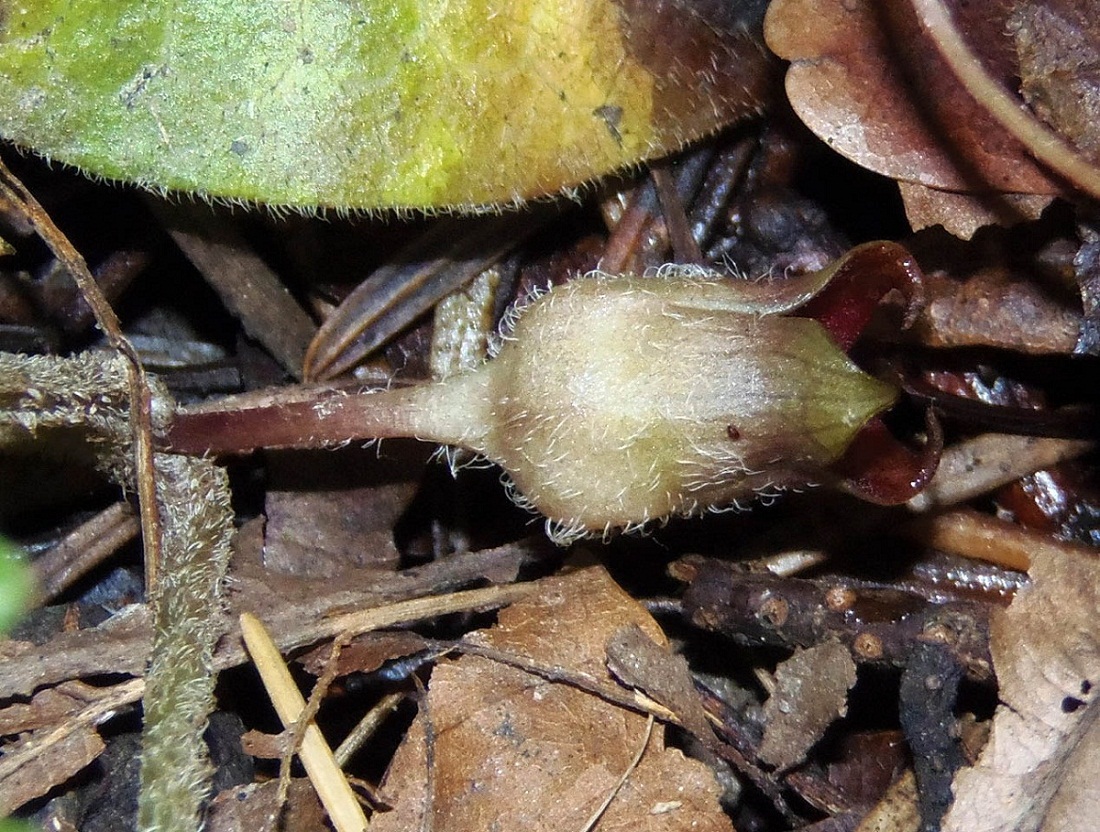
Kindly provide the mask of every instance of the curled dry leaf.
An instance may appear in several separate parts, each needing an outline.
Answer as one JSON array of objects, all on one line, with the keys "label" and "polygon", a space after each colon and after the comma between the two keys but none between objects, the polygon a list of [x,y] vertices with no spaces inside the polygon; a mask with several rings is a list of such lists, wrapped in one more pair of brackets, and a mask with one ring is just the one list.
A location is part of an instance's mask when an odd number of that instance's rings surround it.
[{"label": "curled dry leaf", "polygon": [[[426,701],[396,757],[382,789],[395,801],[395,811],[375,816],[370,827],[376,832],[428,828],[475,832],[493,828],[553,832],[581,829],[615,788],[646,736],[646,718],[569,684],[557,682],[482,657],[468,656],[435,668]],[[549,582],[539,599],[514,605],[501,613],[499,625],[476,636],[477,644],[572,677],[613,687],[606,665],[606,644],[622,627],[635,624],[652,639],[664,642],[662,633],[640,605],[614,584],[602,569],[590,569]],[[600,830],[733,830],[718,804],[718,785],[703,765],[664,746],[661,728],[649,737],[644,754],[601,817]],[[425,811],[432,813],[430,826],[423,824]]]},{"label": "curled dry leaf", "polygon": [[995,616],[991,628],[991,646],[1002,702],[994,718],[992,735],[976,766],[959,772],[953,784],[956,798],[943,826],[944,832],[1061,832],[1094,829],[1100,806],[1095,784],[1100,781],[1100,707],[1095,700],[1100,678],[1100,565],[1091,554],[1067,552],[1034,552],[1030,572],[1032,587],[1019,592],[1011,607]]},{"label": "curled dry leaf", "polygon": [[960,193],[928,187],[912,182],[899,181],[898,185],[907,217],[914,230],[940,225],[960,239],[969,239],[982,227],[992,224],[1011,226],[1024,221],[1037,219],[1052,200],[1050,196],[1040,194],[998,193]]},{"label": "curled dry leaf", "polygon": [[[861,165],[902,182],[908,208],[914,209],[914,225],[940,223],[964,236],[994,218],[1021,219],[1034,214],[1038,203],[1013,195],[1006,204],[999,194],[1050,195],[1061,189],[1001,127],[958,84],[930,40],[920,30],[909,3],[829,0],[777,0],[769,9],[764,29],[769,47],[792,63],[786,78],[787,95],[800,118],[834,149]],[[1016,73],[1015,57],[1003,34],[1011,5],[1007,0],[978,4],[958,4],[955,20],[992,75],[1007,80]],[[959,193],[996,194],[963,203]]]}]

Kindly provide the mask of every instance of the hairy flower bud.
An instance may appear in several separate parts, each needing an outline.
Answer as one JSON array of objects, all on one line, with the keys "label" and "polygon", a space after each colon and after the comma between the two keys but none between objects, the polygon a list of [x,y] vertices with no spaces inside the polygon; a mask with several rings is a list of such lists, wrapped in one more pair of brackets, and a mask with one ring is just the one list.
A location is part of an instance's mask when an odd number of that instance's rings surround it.
[{"label": "hairy flower bud", "polygon": [[512,480],[517,501],[545,515],[552,535],[559,540],[637,527],[650,521],[734,507],[740,500],[820,479],[825,467],[838,460],[867,421],[894,401],[896,390],[861,371],[814,320],[782,315],[808,300],[829,281],[834,269],[776,285],[733,280],[695,267],[666,267],[655,277],[592,275],[554,288],[518,312],[498,354],[480,367],[434,384],[302,403],[268,404],[258,408],[184,413],[167,436],[167,444],[179,450],[242,450],[244,446],[315,446],[368,437],[412,436],[469,449],[500,465]]},{"label": "hairy flower bud", "polygon": [[842,454],[863,423],[894,401],[894,389],[861,371],[832,343],[821,326],[813,320],[757,312],[736,283],[690,273],[653,278],[594,276],[553,289],[520,314],[511,338],[483,371],[489,376],[482,436],[465,436],[465,443],[502,465],[528,503],[555,522],[559,536],[634,526],[650,520],[734,505],[739,499],[777,487],[806,483]]}]

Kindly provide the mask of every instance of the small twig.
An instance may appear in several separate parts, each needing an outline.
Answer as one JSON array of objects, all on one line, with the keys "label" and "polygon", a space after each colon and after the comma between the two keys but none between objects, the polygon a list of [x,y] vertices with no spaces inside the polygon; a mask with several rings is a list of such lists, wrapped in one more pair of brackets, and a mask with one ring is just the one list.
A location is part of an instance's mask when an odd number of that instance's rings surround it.
[{"label": "small twig", "polygon": [[[619,200],[605,201],[603,214],[610,233],[599,267],[611,274],[644,269],[646,249],[658,247],[660,251],[648,251],[662,263],[668,261],[667,248],[670,241],[677,257],[683,262],[700,263],[704,261],[685,211],[699,191],[714,155],[708,146],[681,156],[674,176],[670,173],[667,161],[651,169],[652,176],[640,182],[626,194],[626,205],[618,205]],[[654,218],[663,212],[665,234],[649,243],[646,238],[654,233]]]},{"label": "small twig", "polygon": [[702,264],[704,260],[697,240],[693,237],[683,201],[680,196],[666,163],[662,165],[651,167],[650,175],[654,183],[672,248],[674,261],[680,263]]},{"label": "small twig", "polygon": [[453,646],[455,651],[488,659],[523,671],[555,683],[568,685],[600,698],[612,704],[679,726],[683,724],[678,714],[639,690],[625,690],[617,685],[605,684],[587,675],[579,674],[564,667],[539,663],[525,656],[461,640]]},{"label": "small twig", "polygon": [[0,760],[0,781],[9,776],[27,762],[63,740],[77,730],[85,726],[96,726],[110,718],[120,708],[139,700],[144,693],[145,683],[143,679],[130,679],[106,690],[101,696],[81,710],[67,718],[57,727],[11,752],[6,752]]},{"label": "small twig", "polygon": [[747,562],[743,565],[748,571],[765,572],[781,577],[790,577],[821,566],[829,560],[829,552],[823,548],[794,548],[781,551]]},{"label": "small twig", "polygon": [[[488,610],[511,604],[539,591],[541,584],[536,581],[417,598],[379,606],[380,590],[345,593],[329,604],[319,604],[313,597],[285,605],[271,623],[283,651],[317,643],[347,631],[354,634],[408,623],[450,613]],[[46,654],[37,649],[14,655],[0,663],[0,696],[29,695],[36,687],[69,679],[108,673],[144,674],[150,657],[152,642],[152,623],[138,612],[132,612],[128,624],[115,622],[115,628],[83,630],[57,637]],[[237,666],[247,661],[246,651],[236,639],[223,639],[213,659],[217,671]],[[399,590],[406,593],[439,592],[437,564],[410,570],[411,585]],[[370,608],[351,613],[339,614],[349,606]],[[473,569],[463,577],[467,580],[484,573]],[[481,561],[474,557],[480,571]]]},{"label": "small twig", "polygon": [[[729,203],[735,192],[745,182],[749,165],[760,144],[760,139],[753,134],[721,149],[707,170],[691,211],[693,237],[702,245],[711,245],[715,230],[726,216]],[[716,252],[709,251],[706,257],[717,261]]]},{"label": "small twig", "polygon": [[522,584],[511,584],[457,592],[446,595],[417,598],[371,609],[359,610],[305,625],[294,637],[294,646],[314,643],[345,633],[353,636],[379,629],[456,612],[502,607],[523,599],[539,589],[539,581]]},{"label": "small twig", "polygon": [[[304,730],[300,757],[312,784],[338,832],[360,832],[367,828],[367,820],[360,805],[318,727],[311,722]],[[306,705],[276,647],[260,620],[249,613],[243,613],[239,619],[244,640],[279,717],[286,729],[292,727],[302,714]]]},{"label": "small twig", "polygon": [[140,509],[145,555],[146,592],[151,592],[156,582],[161,557],[162,537],[156,498],[152,435],[151,394],[144,370],[136,352],[122,332],[121,324],[81,255],[55,224],[37,200],[0,160],[0,197],[19,207],[41,239],[72,276],[111,346],[127,359],[129,374],[131,423],[134,437],[135,477]]},{"label": "small twig", "polygon": [[339,670],[339,656],[351,637],[346,634],[341,634],[332,643],[329,657],[322,675],[315,684],[306,705],[289,731],[290,736],[280,760],[279,785],[275,806],[280,807],[285,803],[290,783],[291,774],[290,765],[292,757],[300,751],[305,734],[305,730],[314,720],[327,693]]},{"label": "small twig", "polygon": [[413,679],[419,695],[420,717],[422,721],[424,733],[425,759],[425,789],[426,797],[422,815],[420,832],[432,832],[434,824],[434,812],[436,792],[436,733],[427,691],[419,677],[413,675]]},{"label": "small twig", "polygon": [[[141,249],[125,249],[113,252],[97,265],[95,272],[96,284],[102,287],[106,298],[118,298],[152,261],[151,253]],[[64,327],[71,332],[79,332],[89,327],[96,318],[87,304],[81,297],[76,297],[60,309],[60,316]]]},{"label": "small twig", "polygon": [[635,755],[619,780],[590,818],[582,827],[580,832],[590,832],[595,826],[622,788],[625,783],[641,762],[649,743],[655,722],[655,718],[651,714],[648,718],[643,738]]},{"label": "small twig", "polygon": [[645,180],[634,187],[628,194],[627,203],[620,215],[616,218],[606,216],[609,212],[605,211],[605,220],[612,229],[599,264],[600,268],[611,273],[620,273],[636,260],[638,252],[642,245],[642,237],[653,213],[658,208],[655,187],[651,180]]},{"label": "small twig", "polygon": [[405,698],[405,692],[394,692],[386,695],[376,703],[345,738],[333,754],[341,768],[347,765],[353,756],[374,733],[385,719],[395,710]]},{"label": "small twig", "polygon": [[122,546],[135,538],[141,529],[128,502],[117,502],[76,528],[33,563],[38,580],[39,604],[49,602],[109,557]]}]

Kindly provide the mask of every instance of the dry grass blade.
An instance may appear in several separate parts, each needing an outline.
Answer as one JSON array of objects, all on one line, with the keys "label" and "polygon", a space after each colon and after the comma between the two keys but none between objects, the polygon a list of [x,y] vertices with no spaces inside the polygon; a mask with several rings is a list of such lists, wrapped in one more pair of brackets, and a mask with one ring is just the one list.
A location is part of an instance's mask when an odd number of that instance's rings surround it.
[{"label": "dry grass blade", "polygon": [[[318,727],[311,722],[305,727],[301,744],[300,757],[310,779],[338,832],[360,832],[367,828],[367,820],[357,800]],[[276,647],[260,620],[248,613],[240,615],[240,625],[245,642],[278,715],[286,728],[292,728],[296,724],[306,705]]]},{"label": "dry grass blade", "polygon": [[393,713],[405,698],[405,694],[401,692],[394,692],[386,695],[365,715],[337,748],[334,753],[337,763],[342,767],[347,764],[356,753],[389,715]]},{"label": "dry grass blade", "polygon": [[138,534],[140,527],[128,503],[120,501],[101,512],[72,531],[44,555],[35,561],[34,566],[38,581],[40,602],[47,603],[102,562]]},{"label": "dry grass blade", "polygon": [[536,215],[520,214],[470,220],[450,219],[442,220],[396,255],[392,263],[381,268],[356,288],[321,326],[305,356],[305,378],[310,379],[331,378],[347,370],[425,313],[449,293],[460,288],[496,262],[544,222]]}]

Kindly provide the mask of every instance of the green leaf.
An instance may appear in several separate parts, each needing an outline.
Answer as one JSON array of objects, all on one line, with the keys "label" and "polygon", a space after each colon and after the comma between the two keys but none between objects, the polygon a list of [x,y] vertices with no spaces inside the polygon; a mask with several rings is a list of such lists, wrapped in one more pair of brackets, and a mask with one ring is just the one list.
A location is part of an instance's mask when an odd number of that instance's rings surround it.
[{"label": "green leaf", "polygon": [[769,80],[768,61],[756,35],[764,3],[700,0],[463,0],[0,0],[0,136],[98,175],[222,198],[300,207],[475,207],[552,194],[642,159],[665,153],[757,108]]},{"label": "green leaf", "polygon": [[34,588],[32,571],[25,561],[18,549],[0,537],[0,635],[5,634],[19,619],[29,607]]}]

